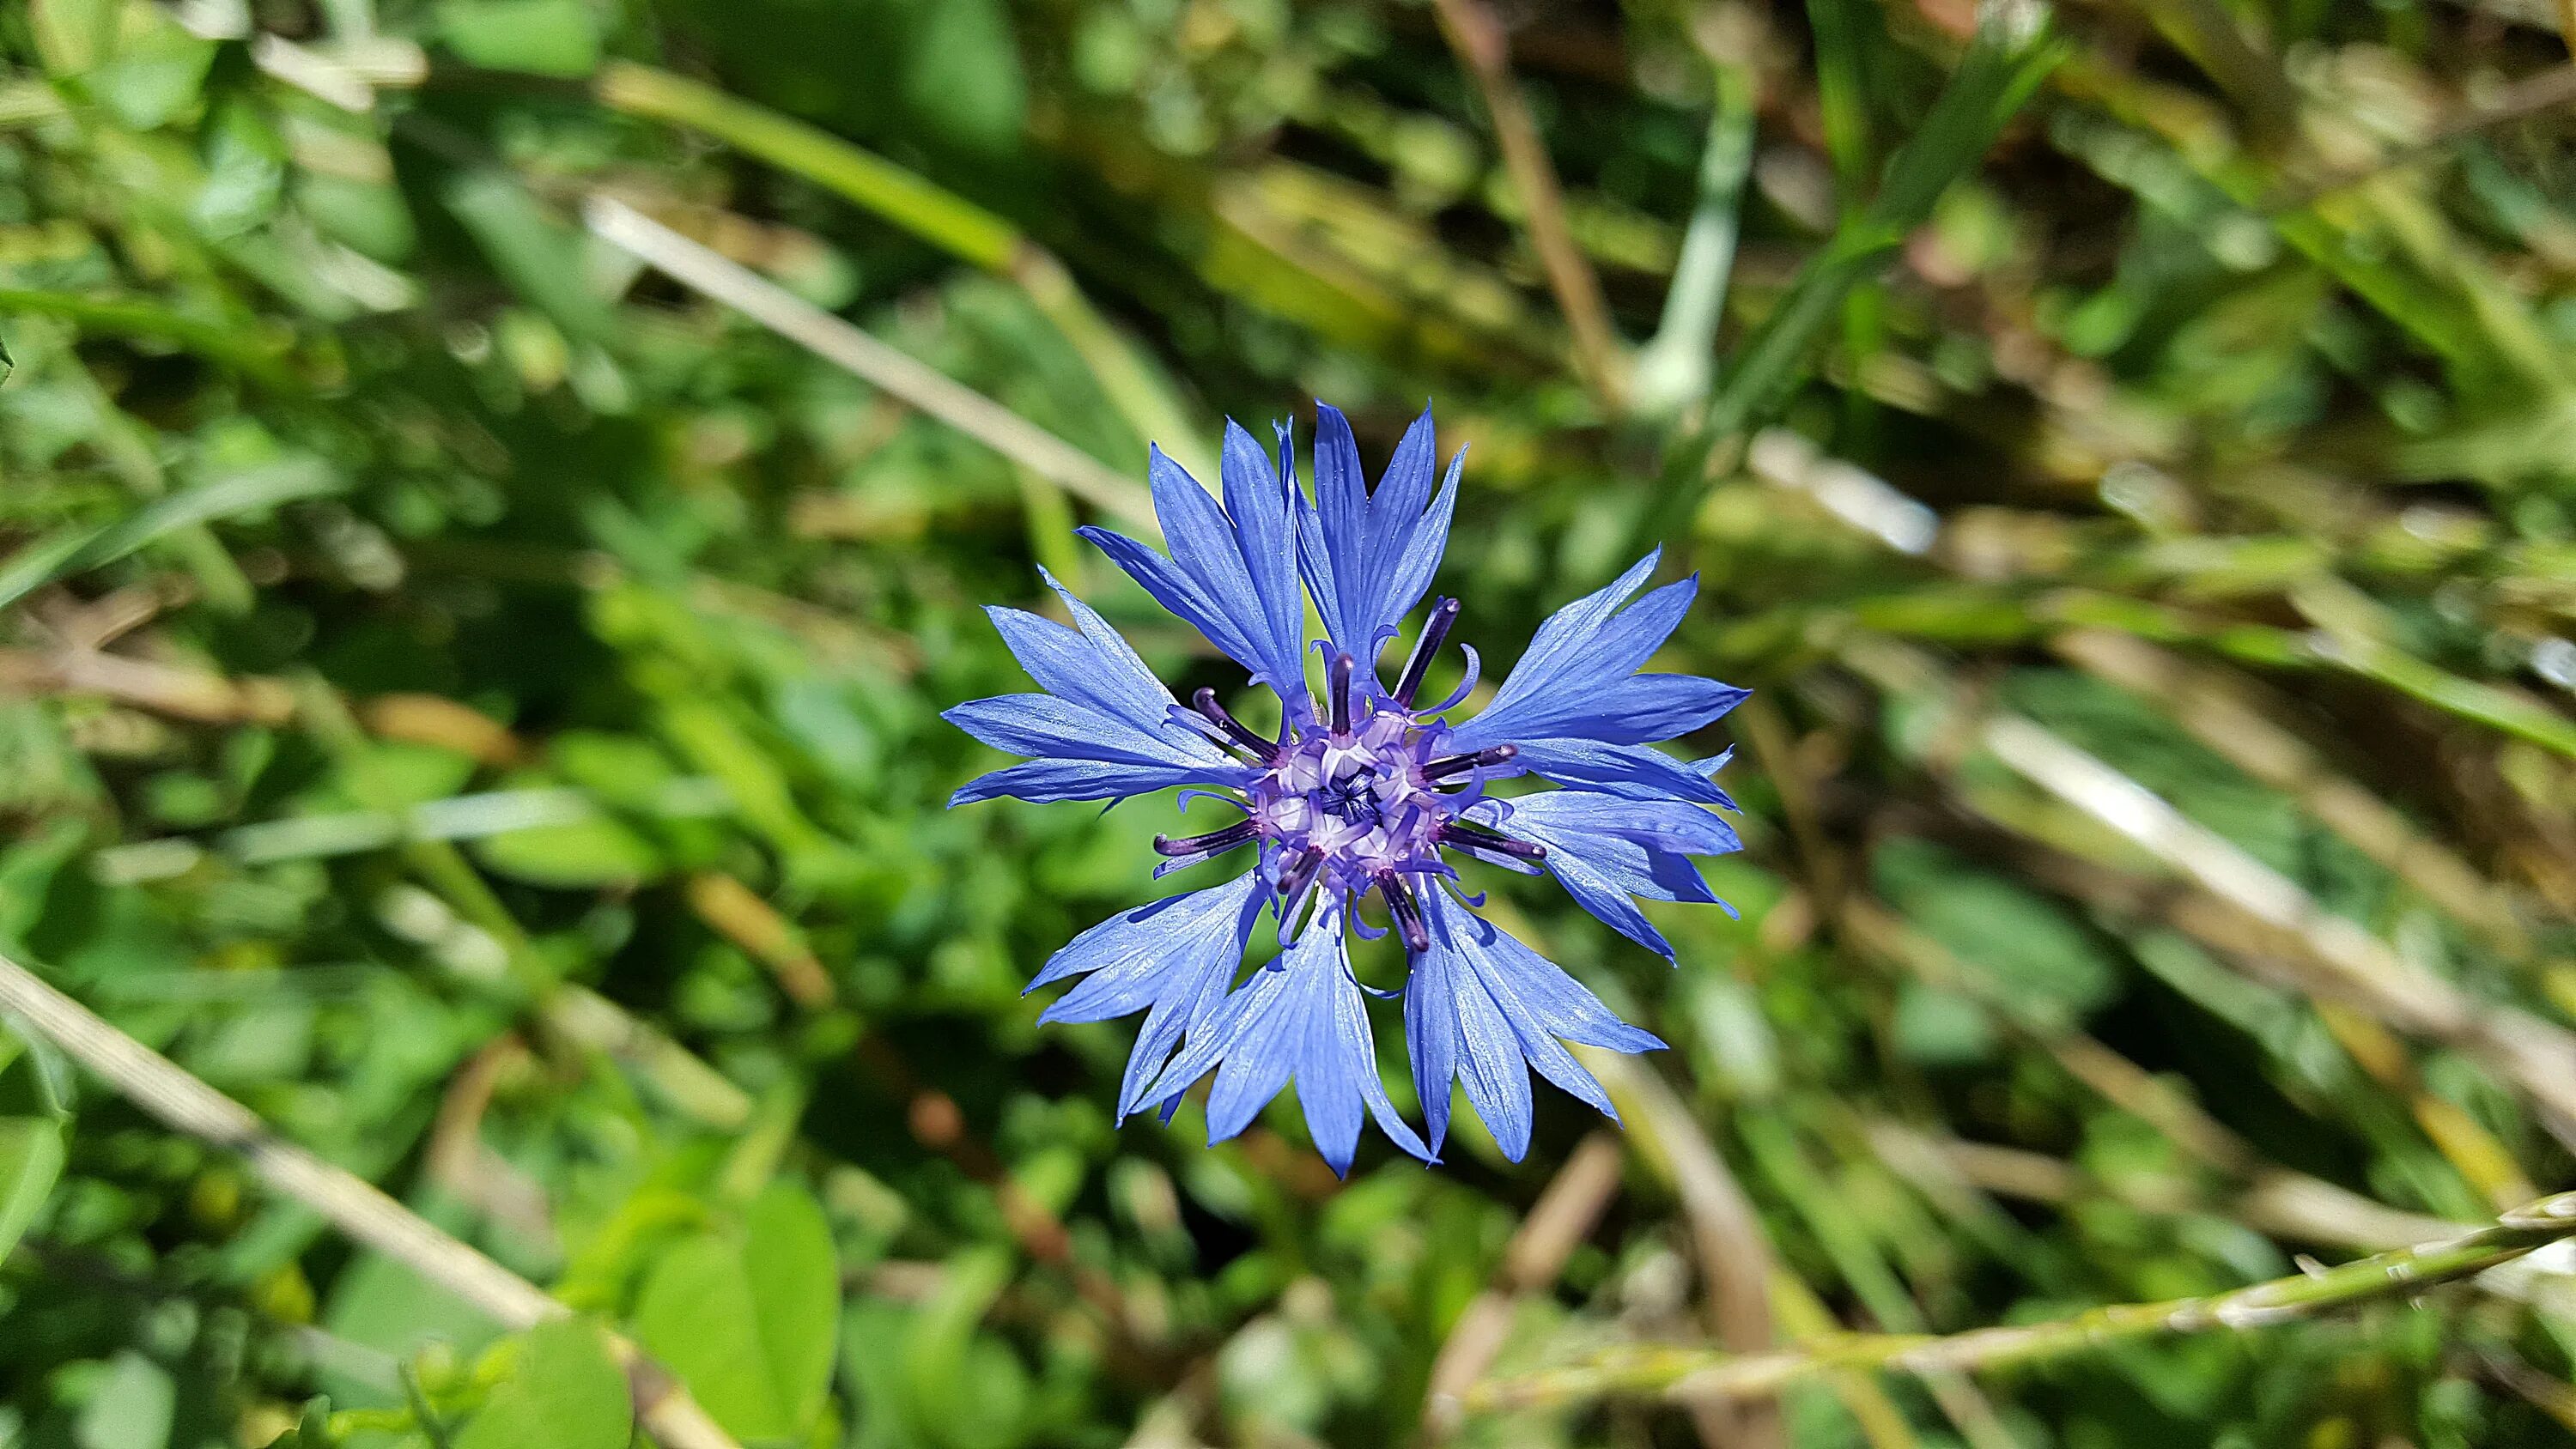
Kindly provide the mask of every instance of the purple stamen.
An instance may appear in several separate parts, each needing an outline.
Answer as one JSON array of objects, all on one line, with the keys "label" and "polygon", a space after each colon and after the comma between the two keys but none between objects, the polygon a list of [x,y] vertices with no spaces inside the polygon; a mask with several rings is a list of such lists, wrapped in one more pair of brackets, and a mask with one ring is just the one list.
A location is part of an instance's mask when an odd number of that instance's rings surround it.
[{"label": "purple stamen", "polygon": [[1250,752],[1263,763],[1273,763],[1279,754],[1279,746],[1254,732],[1231,715],[1218,700],[1213,689],[1202,687],[1193,694],[1193,703],[1199,713],[1221,729],[1234,742]]},{"label": "purple stamen", "polygon": [[1402,937],[1409,953],[1417,954],[1427,951],[1430,943],[1426,925],[1419,906],[1411,891],[1394,872],[1389,872],[1375,877],[1375,885],[1386,902],[1395,925]]},{"label": "purple stamen", "polygon": [[1351,730],[1351,688],[1355,662],[1349,653],[1336,653],[1328,666],[1332,734],[1338,737],[1350,735]]},{"label": "purple stamen", "polygon": [[1157,834],[1153,844],[1158,853],[1170,857],[1218,854],[1250,841],[1259,833],[1256,821],[1247,819],[1214,832],[1176,839]]},{"label": "purple stamen", "polygon": [[1461,606],[1456,598],[1443,598],[1435,604],[1409,657],[1393,697],[1399,705],[1409,710],[1425,679],[1431,662],[1458,617]]},{"label": "purple stamen", "polygon": [[1277,893],[1293,902],[1313,880],[1324,864],[1326,853],[1321,847],[1311,846],[1282,873]]},{"label": "purple stamen", "polygon": [[1452,756],[1429,762],[1423,768],[1424,779],[1435,781],[1482,767],[1491,767],[1506,763],[1517,756],[1518,750],[1515,745],[1505,744],[1491,747],[1469,754]]},{"label": "purple stamen", "polygon": [[1452,820],[1443,823],[1439,829],[1440,837],[1463,845],[1533,862],[1545,860],[1547,849],[1539,844],[1522,841],[1465,821]]}]

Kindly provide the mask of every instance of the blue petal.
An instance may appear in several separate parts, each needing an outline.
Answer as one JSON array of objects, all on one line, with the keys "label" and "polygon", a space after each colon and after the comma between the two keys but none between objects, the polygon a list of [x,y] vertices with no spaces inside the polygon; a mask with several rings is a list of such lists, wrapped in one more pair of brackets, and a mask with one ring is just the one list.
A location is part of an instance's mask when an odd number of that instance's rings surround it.
[{"label": "blue petal", "polygon": [[[1208,639],[1287,699],[1303,694],[1302,607],[1296,601],[1295,547],[1286,487],[1239,428],[1229,425],[1223,480],[1228,503],[1221,507],[1184,469],[1154,448],[1149,469],[1157,516],[1171,550],[1169,558],[1132,539],[1094,526],[1079,530],[1170,611],[1200,629]],[[1264,476],[1243,477],[1247,453]]]},{"label": "blue petal", "polygon": [[1460,728],[1461,748],[1483,748],[1486,744],[1549,738],[1582,739],[1623,746],[1672,739],[1716,721],[1750,694],[1746,689],[1695,676],[1660,674],[1631,674],[1581,679],[1516,702],[1510,713],[1495,719],[1492,708]]},{"label": "blue petal", "polygon": [[1048,692],[1090,707],[1145,732],[1158,735],[1172,732],[1168,717],[1174,698],[1114,628],[1043,568],[1041,575],[1071,611],[1079,626],[1072,629],[1036,614],[992,605],[985,610],[1024,669]]},{"label": "blue petal", "polygon": [[1644,799],[1669,799],[1730,808],[1734,803],[1701,770],[1647,745],[1608,744],[1574,738],[1520,740],[1513,767],[1565,784],[1585,786],[1608,793]]},{"label": "blue petal", "polygon": [[1719,854],[1741,849],[1733,827],[1697,805],[1681,801],[1640,799],[1581,790],[1562,790],[1512,800],[1509,813],[1493,826],[1506,834],[1547,847],[1545,864],[1578,903],[1596,917],[1670,960],[1675,956],[1671,946],[1632,903],[1629,897],[1720,904],[1687,857],[1692,854]]},{"label": "blue petal", "polygon": [[1007,794],[1034,801],[1117,798],[1184,784],[1240,784],[1245,768],[1207,738],[1172,723],[1175,701],[1110,625],[1048,575],[1047,581],[1064,599],[1080,626],[1072,629],[1023,611],[995,608],[987,612],[1023,667],[1051,693],[1023,693],[971,701],[946,710],[942,717],[988,745],[1034,759],[980,777],[952,795],[951,807]]},{"label": "blue petal", "polygon": [[1205,768],[1077,760],[1033,760],[991,771],[958,788],[948,802],[950,808],[1000,797],[1012,797],[1035,803],[1109,799],[1116,800],[1189,783],[1206,783],[1228,777]]},{"label": "blue petal", "polygon": [[1076,702],[1045,693],[1021,693],[965,702],[943,711],[942,718],[982,742],[1007,752],[1035,758],[1084,760],[1218,770],[1233,764],[1214,744],[1193,733],[1167,728],[1153,733]]},{"label": "blue petal", "polygon": [[[1515,1033],[1474,968],[1452,941],[1444,920],[1432,927],[1432,946],[1414,960],[1405,988],[1405,1023],[1418,1097],[1424,1109],[1430,1143],[1436,1152],[1444,1143],[1450,1120],[1453,1078],[1462,1082],[1470,1104],[1510,1161],[1519,1161],[1526,1153],[1535,1114],[1526,1061]],[[1445,910],[1429,900],[1446,895],[1436,889],[1426,894],[1426,909],[1437,919]]]},{"label": "blue petal", "polygon": [[1620,607],[1651,573],[1661,554],[1651,553],[1609,586],[1564,607],[1545,621],[1489,707],[1455,730],[1451,743],[1461,751],[1550,738],[1586,739],[1614,745],[1631,745],[1672,738],[1713,722],[1746,696],[1745,690],[1690,675],[1640,675],[1635,672],[1670,635],[1696,595],[1696,577],[1654,590],[1624,609]]},{"label": "blue petal", "polygon": [[1316,1147],[1338,1174],[1346,1173],[1355,1150],[1363,1105],[1390,1139],[1414,1156],[1429,1158],[1432,1154],[1396,1112],[1379,1076],[1374,1044],[1360,989],[1350,972],[1338,920],[1318,920],[1270,969],[1260,970],[1215,1009],[1145,1094],[1149,1100],[1178,1092],[1213,1069],[1218,1073],[1207,1107],[1210,1144],[1238,1135],[1293,1077]]},{"label": "blue petal", "polygon": [[1229,419],[1226,425],[1221,470],[1225,509],[1232,519],[1250,590],[1260,607],[1266,656],[1274,660],[1292,661],[1292,673],[1302,682],[1304,598],[1296,565],[1296,538],[1289,496],[1293,485],[1247,431]]},{"label": "blue petal", "polygon": [[1573,1041],[1627,1053],[1660,1049],[1665,1044],[1649,1033],[1619,1022],[1594,996],[1552,963],[1435,890],[1422,895],[1432,946],[1415,963],[1406,990],[1407,1027],[1418,1087],[1435,1148],[1445,1139],[1451,1079],[1463,1082],[1470,1102],[1510,1158],[1517,1162],[1528,1146],[1532,1110],[1524,1061],[1566,1091],[1617,1119],[1606,1092],[1561,1043]]},{"label": "blue petal", "polygon": [[1511,811],[1501,829],[1555,847],[1556,842],[1579,843],[1592,837],[1657,851],[1691,855],[1727,854],[1741,849],[1741,839],[1729,822],[1699,806],[1679,801],[1643,799],[1587,790],[1569,789],[1519,797],[1508,802]]},{"label": "blue petal", "polygon": [[1146,1090],[1188,1030],[1195,1029],[1223,999],[1266,898],[1259,872],[1250,872],[1232,882],[1126,911],[1085,931],[1052,956],[1026,989],[1034,990],[1078,974],[1085,979],[1040,1015],[1041,1024],[1102,1021],[1147,1010],[1122,1081],[1118,1110],[1122,1118],[1152,1100]]},{"label": "blue petal", "polygon": [[1343,413],[1318,402],[1315,456],[1316,502],[1299,505],[1299,558],[1328,634],[1336,645],[1372,663],[1383,639],[1425,595],[1442,557],[1453,517],[1464,451],[1453,461],[1435,496],[1435,432],[1429,408],[1407,430],[1373,495],[1368,490],[1355,439]]}]

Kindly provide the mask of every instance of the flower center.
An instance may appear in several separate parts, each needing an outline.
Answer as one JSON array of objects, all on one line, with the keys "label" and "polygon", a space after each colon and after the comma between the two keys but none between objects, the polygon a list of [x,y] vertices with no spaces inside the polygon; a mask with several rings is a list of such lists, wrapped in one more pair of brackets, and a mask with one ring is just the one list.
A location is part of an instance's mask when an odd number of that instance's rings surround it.
[{"label": "flower center", "polygon": [[1319,716],[1301,703],[1292,714],[1285,742],[1265,738],[1233,718],[1206,688],[1194,695],[1195,713],[1226,745],[1262,768],[1236,798],[1247,818],[1212,834],[1154,842],[1170,860],[1157,874],[1257,841],[1279,901],[1283,932],[1316,889],[1343,900],[1372,891],[1381,895],[1409,950],[1421,951],[1429,943],[1416,890],[1434,888],[1417,877],[1451,873],[1441,860],[1443,842],[1526,870],[1544,851],[1457,818],[1482,796],[1481,770],[1511,761],[1517,752],[1508,744],[1466,755],[1439,755],[1451,731],[1440,716],[1447,704],[1417,708],[1414,702],[1427,660],[1456,616],[1455,600],[1439,602],[1393,695],[1364,695],[1354,692],[1355,660],[1346,653],[1328,661],[1327,712]]},{"label": "flower center", "polygon": [[1450,812],[1450,799],[1425,772],[1433,742],[1447,730],[1436,721],[1420,721],[1396,706],[1367,712],[1340,731],[1318,720],[1301,723],[1264,773],[1250,786],[1251,815],[1262,837],[1278,843],[1292,862],[1310,850],[1321,850],[1325,874],[1335,885],[1366,890],[1380,874],[1415,872],[1437,857],[1438,827]]}]

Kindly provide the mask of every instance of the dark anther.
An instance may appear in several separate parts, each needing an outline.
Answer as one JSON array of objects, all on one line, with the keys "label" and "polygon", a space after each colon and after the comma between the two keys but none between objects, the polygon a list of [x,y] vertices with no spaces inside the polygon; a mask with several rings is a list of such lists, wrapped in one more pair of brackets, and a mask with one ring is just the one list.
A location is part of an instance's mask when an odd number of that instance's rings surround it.
[{"label": "dark anther", "polygon": [[1434,605],[1404,669],[1394,697],[1399,706],[1410,709],[1426,677],[1430,664],[1459,615],[1461,604],[1454,598],[1443,598]]},{"label": "dark anther", "polygon": [[1541,861],[1548,855],[1544,846],[1516,839],[1468,822],[1452,820],[1439,827],[1442,838],[1467,846],[1530,861]]},{"label": "dark anther", "polygon": [[1375,884],[1388,906],[1391,917],[1409,952],[1417,954],[1428,950],[1430,942],[1426,926],[1419,906],[1410,890],[1398,876],[1391,872],[1376,877]]},{"label": "dark anther", "polygon": [[1324,850],[1319,847],[1310,847],[1286,868],[1279,883],[1279,894],[1292,901],[1299,897],[1321,868],[1326,858]]},{"label": "dark anther", "polygon": [[1496,766],[1508,762],[1517,756],[1517,746],[1503,744],[1468,754],[1447,757],[1429,762],[1422,768],[1426,780],[1437,780],[1463,773],[1475,768]]},{"label": "dark anther", "polygon": [[1247,819],[1217,831],[1201,835],[1174,839],[1157,834],[1153,843],[1158,853],[1168,857],[1178,857],[1222,852],[1251,841],[1259,833],[1255,821]]},{"label": "dark anther", "polygon": [[1265,739],[1233,717],[1218,700],[1213,689],[1202,687],[1193,694],[1193,703],[1198,712],[1220,728],[1233,741],[1252,753],[1260,761],[1267,763],[1274,761],[1279,753],[1278,745]]},{"label": "dark anther", "polygon": [[1351,731],[1351,688],[1355,662],[1353,656],[1345,652],[1335,654],[1329,664],[1328,671],[1332,732],[1337,736],[1347,736]]}]

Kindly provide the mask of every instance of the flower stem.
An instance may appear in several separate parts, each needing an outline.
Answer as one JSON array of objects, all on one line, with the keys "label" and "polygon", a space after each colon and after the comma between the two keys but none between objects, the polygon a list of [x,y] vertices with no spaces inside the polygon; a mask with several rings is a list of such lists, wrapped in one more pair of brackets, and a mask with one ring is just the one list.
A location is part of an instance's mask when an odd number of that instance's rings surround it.
[{"label": "flower stem", "polygon": [[2254,1329],[2469,1277],[2576,1233],[2576,1193],[2561,1193],[2506,1213],[2491,1225],[2458,1238],[2383,1253],[2305,1275],[2277,1279],[2216,1295],[2152,1303],[2102,1306],[2056,1321],[1972,1330],[1954,1335],[1844,1334],[1778,1352],[1732,1355],[1697,1345],[1638,1345],[1611,1350],[1563,1367],[1480,1385],[1464,1396],[1468,1409],[1479,1412],[1564,1406],[1613,1397],[1650,1395],[1688,1401],[1760,1397],[1834,1369],[1889,1369],[1914,1374],[1990,1369],[2058,1357],[2130,1339],[2220,1329]]}]

